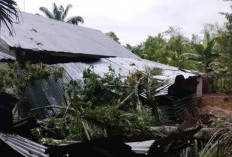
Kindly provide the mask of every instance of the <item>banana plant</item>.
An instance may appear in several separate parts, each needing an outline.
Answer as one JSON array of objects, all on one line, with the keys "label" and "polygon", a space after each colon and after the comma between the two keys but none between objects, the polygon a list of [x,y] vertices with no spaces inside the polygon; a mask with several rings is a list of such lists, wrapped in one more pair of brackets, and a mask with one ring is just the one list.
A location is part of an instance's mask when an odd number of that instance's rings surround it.
[{"label": "banana plant", "polygon": [[195,61],[197,63],[202,67],[203,72],[211,72],[212,70],[211,65],[215,63],[215,58],[219,56],[219,54],[213,52],[213,49],[215,44],[216,38],[210,39],[210,34],[207,32],[204,33],[204,38],[202,43],[200,44],[194,44],[193,42],[193,48],[194,52],[192,53],[185,53],[184,56],[186,56],[188,59],[189,60]]}]

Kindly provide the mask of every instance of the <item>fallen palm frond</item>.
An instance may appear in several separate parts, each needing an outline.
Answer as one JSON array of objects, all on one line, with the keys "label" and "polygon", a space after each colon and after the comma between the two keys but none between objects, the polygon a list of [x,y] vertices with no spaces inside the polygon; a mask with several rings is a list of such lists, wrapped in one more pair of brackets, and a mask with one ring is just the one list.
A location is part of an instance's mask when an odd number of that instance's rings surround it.
[{"label": "fallen palm frond", "polygon": [[206,144],[203,144],[203,142],[195,140],[194,144],[192,146],[182,150],[181,154],[180,152],[180,157],[230,157],[232,154],[232,133],[231,131],[224,133],[223,132],[225,131],[221,130],[218,130],[217,132],[213,134],[213,135]]},{"label": "fallen palm frond", "polygon": [[232,132],[230,131],[218,137],[218,133],[221,131],[219,129],[219,131],[215,133],[209,141],[201,152],[199,156],[200,157],[228,157],[232,155],[231,153],[232,149]]}]

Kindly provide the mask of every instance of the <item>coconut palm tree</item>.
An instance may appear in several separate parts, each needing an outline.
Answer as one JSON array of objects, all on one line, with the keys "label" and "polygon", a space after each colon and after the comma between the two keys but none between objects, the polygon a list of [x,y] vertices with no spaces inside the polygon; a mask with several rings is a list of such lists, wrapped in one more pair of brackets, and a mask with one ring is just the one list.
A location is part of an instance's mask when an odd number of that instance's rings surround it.
[{"label": "coconut palm tree", "polygon": [[17,18],[18,17],[17,6],[16,2],[13,0],[0,0],[0,27],[3,22],[6,25],[12,35],[12,32],[10,27],[12,24],[14,16],[15,17]]},{"label": "coconut palm tree", "polygon": [[65,22],[77,25],[80,23],[84,23],[84,19],[80,16],[76,16],[69,18],[66,20],[66,18],[70,9],[73,6],[71,5],[67,5],[65,9],[64,8],[61,4],[59,7],[54,3],[53,4],[53,9],[51,13],[47,8],[43,7],[41,7],[39,8],[41,12],[42,12],[49,18]]}]

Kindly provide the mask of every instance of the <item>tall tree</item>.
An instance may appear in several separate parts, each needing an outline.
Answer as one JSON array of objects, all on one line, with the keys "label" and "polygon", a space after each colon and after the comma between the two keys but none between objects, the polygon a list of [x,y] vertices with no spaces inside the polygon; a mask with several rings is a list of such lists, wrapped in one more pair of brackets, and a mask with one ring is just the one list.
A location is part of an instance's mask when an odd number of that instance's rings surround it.
[{"label": "tall tree", "polygon": [[[196,62],[192,60],[188,60],[187,56],[184,54],[191,51],[192,49],[190,40],[183,35],[180,28],[176,27],[169,27],[169,28],[166,32],[160,33],[156,36],[148,36],[148,37],[145,42],[140,43],[139,45],[133,46],[128,45],[126,46],[127,48],[141,57],[149,60],[158,62],[178,67],[181,69],[189,69],[198,70]],[[196,43],[198,43],[198,39],[196,39]]]},{"label": "tall tree", "polygon": [[166,41],[165,40],[161,34],[158,34],[158,35],[154,37],[152,36],[148,36],[148,37],[144,43],[144,48],[141,54],[142,57],[146,59],[163,63],[167,63],[167,54],[165,50],[164,49],[166,45]]},{"label": "tall tree", "polygon": [[194,64],[193,64],[188,60],[184,54],[187,52],[190,52],[191,48],[189,39],[184,36],[181,30],[181,28],[177,27],[169,27],[169,29],[162,34],[166,35],[169,39],[165,47],[165,50],[168,55],[167,56],[168,60],[168,64],[174,66],[178,67],[181,69],[195,69]]},{"label": "tall tree", "polygon": [[53,9],[51,13],[47,8],[43,7],[41,7],[39,8],[41,12],[42,12],[49,18],[65,22],[77,25],[80,23],[84,23],[84,19],[80,16],[77,16],[71,17],[66,20],[67,16],[69,11],[72,6],[73,5],[68,4],[64,10],[64,8],[61,4],[59,7],[54,3],[53,4]]},{"label": "tall tree", "polygon": [[135,46],[132,46],[128,44],[127,43],[126,47],[133,52],[143,58],[146,59],[163,63],[167,64],[167,55],[164,49],[166,45],[166,41],[161,34],[156,35],[158,36],[148,36],[148,37],[145,42],[143,42]]},{"label": "tall tree", "polygon": [[[221,13],[226,17],[226,21],[227,20],[225,24],[226,30],[222,36],[221,36],[223,40],[220,41],[222,41],[221,44],[223,45],[224,49],[224,53],[227,57],[228,60],[229,58],[229,62],[226,63],[228,63],[227,68],[228,66],[228,72],[231,73],[232,73],[232,61],[231,63],[232,57],[232,14],[230,13]],[[230,7],[232,10],[232,0],[223,0],[226,1],[230,2]]]},{"label": "tall tree", "polygon": [[12,29],[10,28],[12,24],[14,16],[16,18],[18,17],[17,6],[16,2],[13,0],[0,0],[0,27],[3,22],[7,27],[11,34],[12,34]]}]

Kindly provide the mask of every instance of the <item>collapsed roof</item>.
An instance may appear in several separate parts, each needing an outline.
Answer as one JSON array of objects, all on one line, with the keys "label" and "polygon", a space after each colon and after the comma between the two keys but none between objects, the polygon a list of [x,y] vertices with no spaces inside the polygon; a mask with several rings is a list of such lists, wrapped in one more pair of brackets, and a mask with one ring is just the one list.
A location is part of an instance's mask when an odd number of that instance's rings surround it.
[{"label": "collapsed roof", "polygon": [[75,62],[62,64],[58,64],[56,65],[62,67],[65,69],[66,73],[66,79],[70,81],[71,80],[82,79],[82,75],[83,71],[91,67],[93,67],[93,71],[98,74],[102,76],[109,71],[109,67],[113,68],[115,70],[116,74],[119,74],[125,77],[126,76],[130,73],[131,73],[137,70],[140,71],[146,71],[146,69],[153,69],[155,68],[163,70],[160,76],[156,76],[157,79],[165,80],[169,80],[170,83],[174,83],[174,80],[177,75],[183,75],[186,79],[190,76],[194,76],[201,75],[201,73],[195,71],[185,70],[180,70],[179,68],[171,66],[156,62],[151,61],[144,59],[125,58],[119,57],[110,57],[108,58],[101,58],[99,61],[91,63]]},{"label": "collapsed roof", "polygon": [[[91,63],[75,62],[62,64],[57,64],[54,66],[63,67],[66,73],[65,78],[66,81],[81,79],[83,71],[92,66],[94,71],[99,74],[102,75],[108,71],[110,66],[115,70],[116,74],[120,73],[122,76],[126,76],[131,72],[136,71],[134,70],[144,71],[148,68],[158,68],[162,70],[162,74],[156,77],[162,80],[168,79],[170,83],[174,82],[176,75],[182,75],[186,78],[190,76],[200,75],[200,73],[189,71],[182,71],[175,67],[170,66],[142,59],[115,42],[101,32],[96,30],[73,25],[38,16],[25,13],[21,13],[22,17],[19,22],[13,24],[15,35],[10,37],[8,30],[4,27],[2,29],[0,35],[0,49],[4,49],[9,52],[17,50],[24,51],[32,51],[36,53],[45,52],[55,55],[72,56],[72,57],[81,56],[89,57],[92,56],[98,56],[102,57],[101,59],[95,62]],[[66,105],[63,96],[63,85],[61,81],[55,81],[52,77],[47,79],[37,80],[34,84],[27,87],[26,92],[30,102],[31,108],[35,108],[44,107],[49,105],[54,106],[58,105],[62,106]],[[49,156],[44,152],[47,147],[42,146],[16,135],[0,133],[0,144],[9,146],[19,153],[25,156],[30,156],[33,154],[40,156]],[[133,151],[141,153],[146,153],[152,141],[147,142],[149,143],[126,143],[131,146]],[[44,108],[43,112],[44,116],[53,116],[56,112],[56,108]],[[0,60],[15,60],[14,57],[0,53]],[[54,151],[61,150],[66,150],[59,147]],[[108,58],[103,58],[104,57],[110,57]]]},{"label": "collapsed roof", "polygon": [[[109,67],[115,70],[115,74],[119,74],[123,77],[125,77],[129,74],[137,70],[145,72],[147,68],[153,69],[158,68],[162,70],[161,75],[155,77],[162,80],[167,80],[171,84],[173,83],[177,75],[182,75],[186,78],[193,76],[197,76],[202,74],[197,72],[187,70],[183,71],[178,69],[178,68],[159,63],[146,60],[142,59],[138,59],[117,57],[110,57],[108,58],[102,58],[96,62],[88,63],[80,62],[64,63],[57,64],[53,66],[55,66],[64,68],[65,72],[65,76],[64,81],[68,82],[72,80],[82,79],[82,75],[85,70],[92,67],[94,72],[102,76],[109,71]],[[47,106],[66,106],[65,100],[63,96],[64,89],[63,88],[63,84],[61,80],[56,81],[56,80],[50,77],[47,79],[37,80],[33,85],[27,86],[26,92],[30,102],[31,108],[41,108]],[[56,115],[57,111],[56,108],[45,108],[41,110],[42,117],[52,116]],[[167,94],[167,90],[162,90],[162,94]]]},{"label": "collapsed roof", "polygon": [[9,34],[9,31],[4,24],[1,26],[0,41],[0,46],[4,47],[7,51],[18,50],[29,50],[35,52],[46,52],[53,55],[72,56],[102,56],[108,57],[111,56],[123,57],[136,58],[140,58],[122,46],[100,31],[63,22],[51,19],[46,18],[42,16],[21,12],[19,15],[19,20],[14,20],[13,27],[14,31],[13,36]]},{"label": "collapsed roof", "polygon": [[0,132],[0,143],[1,149],[0,151],[2,154],[5,153],[8,155],[6,156],[24,157],[32,157],[30,156],[39,157],[49,157],[49,155],[47,154],[45,154],[45,149],[46,151],[47,147],[34,142],[30,140],[16,134],[10,133]]},{"label": "collapsed roof", "polygon": [[[199,73],[187,70],[183,71],[178,68],[142,59],[131,52],[104,34],[100,31],[92,29],[74,25],[67,23],[43,17],[38,15],[34,15],[26,13],[20,13],[20,18],[18,22],[17,20],[13,23],[14,33],[13,37],[9,34],[9,30],[3,25],[0,35],[0,48],[3,52],[15,55],[17,59],[21,58],[25,58],[29,56],[29,60],[31,61],[33,56],[38,61],[39,56],[53,60],[58,59],[55,66],[64,67],[66,74],[64,79],[68,82],[71,80],[82,79],[82,72],[92,66],[95,73],[102,75],[108,72],[110,66],[115,70],[116,74],[119,74],[125,77],[130,73],[136,70],[145,71],[147,67],[151,69],[158,68],[162,70],[162,74],[155,77],[162,80],[168,80],[172,84],[177,75],[182,75],[186,78],[193,76],[199,75]],[[56,81],[52,78],[51,78],[36,81],[33,85],[27,87],[26,92],[30,102],[30,108],[38,108],[50,105],[55,106],[65,106],[66,104],[63,95],[63,86],[62,82]],[[81,57],[89,58],[94,57],[98,58],[95,62],[87,63],[82,60],[80,62],[74,61],[67,63],[59,62],[61,58],[65,60],[68,59],[64,57],[83,59]],[[56,112],[56,108],[47,108],[43,110],[43,116],[53,116]],[[42,55],[45,53],[53,56],[52,57]],[[20,58],[17,54],[20,53]],[[56,58],[58,55],[60,58]]]}]

